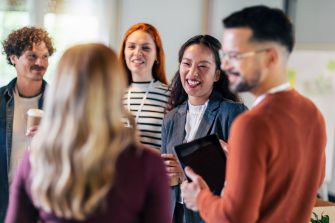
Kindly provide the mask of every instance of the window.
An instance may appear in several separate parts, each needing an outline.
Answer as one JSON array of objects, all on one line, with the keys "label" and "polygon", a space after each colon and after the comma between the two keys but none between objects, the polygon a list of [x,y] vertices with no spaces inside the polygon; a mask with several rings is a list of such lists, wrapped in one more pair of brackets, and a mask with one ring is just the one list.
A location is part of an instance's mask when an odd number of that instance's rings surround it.
[{"label": "window", "polygon": [[[27,1],[20,0],[22,1],[5,1],[5,3],[1,0],[0,9],[0,20],[2,25],[0,27],[0,38],[1,44],[9,33],[16,29],[29,24],[29,14],[27,10]],[[6,85],[9,81],[15,77],[16,75],[14,67],[8,64],[5,54],[1,53],[3,52],[2,44],[1,46],[0,67],[0,86]]]},{"label": "window", "polygon": [[[6,3],[0,3],[0,20],[4,21],[0,27],[0,38],[1,42],[7,37],[9,33],[16,29],[26,26],[31,26],[32,20],[30,15],[42,14],[39,20],[44,20],[42,21],[35,21],[35,23],[42,24],[49,34],[53,41],[56,51],[49,59],[49,67],[46,73],[45,78],[49,83],[52,82],[52,78],[59,59],[65,49],[75,44],[89,42],[101,42],[107,38],[104,38],[102,30],[106,30],[110,27],[103,27],[104,22],[102,21],[103,17],[99,13],[101,14],[101,9],[104,5],[102,0],[97,2],[96,0],[45,0],[41,6],[40,1],[17,0],[15,1],[6,1]],[[0,62],[0,86],[6,85],[8,82],[16,76],[15,68],[7,63],[5,55],[1,55]],[[27,2],[31,2],[28,4],[39,4],[35,7],[30,7],[35,11],[28,11]]]}]

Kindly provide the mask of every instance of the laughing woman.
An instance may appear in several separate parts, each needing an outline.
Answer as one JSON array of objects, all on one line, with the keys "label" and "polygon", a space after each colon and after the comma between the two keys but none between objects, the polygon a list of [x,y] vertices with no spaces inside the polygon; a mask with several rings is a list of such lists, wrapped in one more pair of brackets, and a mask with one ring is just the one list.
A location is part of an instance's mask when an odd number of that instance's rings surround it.
[{"label": "laughing woman", "polygon": [[179,185],[182,179],[182,172],[181,168],[177,162],[173,150],[173,146],[187,142],[208,135],[216,133],[222,141],[227,141],[230,127],[234,119],[241,113],[247,109],[243,104],[238,102],[238,97],[229,91],[227,78],[220,68],[221,63],[219,53],[221,46],[220,42],[212,36],[206,35],[198,35],[188,40],[181,48],[179,52],[179,69],[173,77],[171,95],[169,106],[173,109],[164,118],[162,130],[162,146],[161,153],[166,165],[172,188],[172,211],[174,211],[174,220],[176,223],[183,222],[192,223],[203,222],[198,213],[190,211],[182,204],[178,202],[180,195]]}]

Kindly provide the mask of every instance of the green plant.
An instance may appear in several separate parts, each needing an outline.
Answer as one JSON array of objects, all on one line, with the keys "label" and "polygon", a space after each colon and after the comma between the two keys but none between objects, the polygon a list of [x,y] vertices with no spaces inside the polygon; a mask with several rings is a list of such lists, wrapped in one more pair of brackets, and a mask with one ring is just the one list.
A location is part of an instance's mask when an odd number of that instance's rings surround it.
[{"label": "green plant", "polygon": [[323,215],[323,212],[320,217],[321,217],[320,220],[317,214],[313,212],[314,218],[312,218],[310,219],[310,223],[329,223],[329,216],[327,215]]}]

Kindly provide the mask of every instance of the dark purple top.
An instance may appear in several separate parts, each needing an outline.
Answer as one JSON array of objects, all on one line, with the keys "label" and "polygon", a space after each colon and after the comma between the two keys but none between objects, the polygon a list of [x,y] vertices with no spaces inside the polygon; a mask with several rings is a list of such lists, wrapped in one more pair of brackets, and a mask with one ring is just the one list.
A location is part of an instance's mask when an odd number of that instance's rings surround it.
[{"label": "dark purple top", "polygon": [[[95,222],[138,223],[142,222],[149,223],[171,223],[169,192],[168,180],[164,165],[161,159],[158,155],[146,148],[140,149],[140,152],[133,147],[130,147],[119,156],[116,166],[116,176],[114,185],[109,192],[106,198],[107,203],[106,207],[97,211],[84,222]],[[30,171],[29,153],[26,153],[21,163],[18,171],[12,184],[10,194],[10,200],[5,223],[24,223],[41,221],[42,222],[62,223],[79,222],[72,220],[60,219],[51,213],[47,213],[40,208],[35,207],[32,202],[30,189],[31,183],[29,179]]]}]

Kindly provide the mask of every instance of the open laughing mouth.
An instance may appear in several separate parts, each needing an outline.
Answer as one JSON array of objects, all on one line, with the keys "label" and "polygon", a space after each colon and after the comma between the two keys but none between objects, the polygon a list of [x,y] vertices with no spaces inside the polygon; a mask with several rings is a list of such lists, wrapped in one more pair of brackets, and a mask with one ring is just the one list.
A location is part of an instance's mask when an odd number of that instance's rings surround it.
[{"label": "open laughing mouth", "polygon": [[201,82],[197,80],[193,80],[187,79],[186,81],[189,86],[191,87],[195,87],[201,84]]}]

